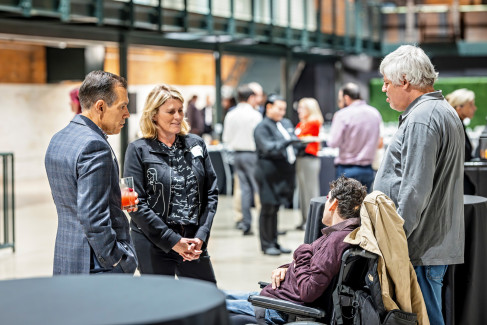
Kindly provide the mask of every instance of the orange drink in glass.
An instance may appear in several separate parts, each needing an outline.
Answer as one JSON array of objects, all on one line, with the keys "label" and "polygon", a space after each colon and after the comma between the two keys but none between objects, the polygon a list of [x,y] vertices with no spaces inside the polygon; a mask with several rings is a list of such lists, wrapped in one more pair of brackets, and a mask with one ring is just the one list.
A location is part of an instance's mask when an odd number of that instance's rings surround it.
[{"label": "orange drink in glass", "polygon": [[125,178],[121,178],[120,182],[121,198],[121,206],[123,210],[132,209],[136,207],[135,200],[136,202],[136,194],[134,190],[133,179],[133,177],[123,177]]}]

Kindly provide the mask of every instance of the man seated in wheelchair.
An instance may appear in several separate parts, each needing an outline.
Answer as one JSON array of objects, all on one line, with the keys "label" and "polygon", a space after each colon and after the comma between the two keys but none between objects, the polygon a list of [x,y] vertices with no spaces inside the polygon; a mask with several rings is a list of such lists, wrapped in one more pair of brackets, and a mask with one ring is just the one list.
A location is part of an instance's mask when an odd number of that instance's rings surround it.
[{"label": "man seated in wheelchair", "polygon": [[[319,238],[310,244],[302,244],[294,252],[293,261],[272,271],[271,283],[261,290],[260,295],[291,301],[302,305],[313,306],[317,299],[321,297],[332,280],[339,272],[343,252],[351,246],[343,241],[348,234],[360,225],[360,207],[367,193],[366,187],[354,179],[342,176],[330,184],[330,188],[324,210],[322,221],[327,227],[322,230],[323,236]],[[225,291],[227,307],[231,316],[236,314],[254,316],[255,318],[254,308],[247,300],[250,295],[260,294],[257,292]],[[268,308],[265,312],[265,321],[269,324],[281,324],[287,322],[287,315]]]}]

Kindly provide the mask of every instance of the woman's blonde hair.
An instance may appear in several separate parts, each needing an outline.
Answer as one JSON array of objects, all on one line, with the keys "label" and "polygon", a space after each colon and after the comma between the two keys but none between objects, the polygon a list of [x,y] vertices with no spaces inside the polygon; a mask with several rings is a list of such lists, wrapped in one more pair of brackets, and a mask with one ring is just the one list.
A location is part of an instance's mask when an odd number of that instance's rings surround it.
[{"label": "woman's blonde hair", "polygon": [[474,92],[465,88],[461,88],[456,90],[449,94],[445,96],[446,99],[451,106],[456,109],[459,106],[464,105],[475,100],[475,96]]},{"label": "woman's blonde hair", "polygon": [[[184,103],[184,98],[180,92],[172,86],[164,84],[160,84],[153,88],[146,99],[140,122],[140,126],[143,138],[148,138],[157,139],[157,129],[153,119],[158,112],[160,107],[169,99],[176,99]],[[181,121],[181,128],[180,135],[185,135],[189,133],[190,127],[185,118]]]},{"label": "woman's blonde hair", "polygon": [[318,120],[322,125],[324,121],[319,105],[319,104],[316,99],[312,98],[301,98],[303,99],[299,100],[298,105],[302,105],[304,107],[308,110],[309,114],[308,121],[314,120]]}]

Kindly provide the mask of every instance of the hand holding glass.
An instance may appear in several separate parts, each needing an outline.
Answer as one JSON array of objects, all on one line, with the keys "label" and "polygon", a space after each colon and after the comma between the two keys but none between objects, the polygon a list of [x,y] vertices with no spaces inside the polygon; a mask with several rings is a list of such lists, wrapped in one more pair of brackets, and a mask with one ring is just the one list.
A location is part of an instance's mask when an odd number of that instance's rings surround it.
[{"label": "hand holding glass", "polygon": [[136,192],[134,190],[133,177],[123,177],[125,178],[121,178],[120,182],[121,198],[121,205],[123,210],[131,210],[135,208],[136,208],[136,204],[137,196]]}]

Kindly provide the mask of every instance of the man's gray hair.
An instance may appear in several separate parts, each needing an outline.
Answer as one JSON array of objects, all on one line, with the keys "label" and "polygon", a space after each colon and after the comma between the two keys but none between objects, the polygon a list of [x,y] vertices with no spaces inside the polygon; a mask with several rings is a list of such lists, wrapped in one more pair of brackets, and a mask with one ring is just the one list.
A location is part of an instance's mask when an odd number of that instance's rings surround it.
[{"label": "man's gray hair", "polygon": [[402,45],[393,52],[387,55],[382,61],[379,69],[381,74],[386,77],[395,85],[400,85],[406,79],[411,85],[420,89],[425,89],[430,86],[433,86],[438,77],[438,72],[436,72],[434,67],[429,58],[421,48],[411,45]]}]

